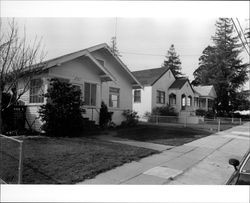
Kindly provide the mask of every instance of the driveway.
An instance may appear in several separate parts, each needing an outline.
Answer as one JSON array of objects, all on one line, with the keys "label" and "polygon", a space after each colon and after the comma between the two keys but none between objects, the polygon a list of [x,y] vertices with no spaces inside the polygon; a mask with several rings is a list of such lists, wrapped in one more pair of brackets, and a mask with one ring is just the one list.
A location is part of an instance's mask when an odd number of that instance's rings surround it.
[{"label": "driveway", "polygon": [[181,184],[202,185],[202,184],[206,185],[210,184],[217,185],[225,184],[233,172],[235,170],[228,163],[229,158],[236,158],[241,159],[250,147],[249,123],[245,123],[244,125],[234,127],[228,130],[211,135],[180,146],[166,149],[159,154],[144,158],[139,161],[129,163],[98,175],[94,178],[80,183],[81,184],[138,184],[136,185],[145,184],[173,184],[177,185]]}]

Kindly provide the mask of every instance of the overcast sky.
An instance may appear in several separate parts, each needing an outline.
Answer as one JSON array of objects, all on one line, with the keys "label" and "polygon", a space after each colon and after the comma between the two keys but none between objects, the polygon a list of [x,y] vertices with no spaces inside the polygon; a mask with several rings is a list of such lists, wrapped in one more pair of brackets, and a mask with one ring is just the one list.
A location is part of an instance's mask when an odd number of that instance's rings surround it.
[{"label": "overcast sky", "polygon": [[[38,38],[42,37],[48,59],[76,51],[101,43],[105,43],[110,44],[111,37],[116,34],[117,38],[118,48],[122,54],[121,58],[131,71],[160,67],[171,44],[174,44],[177,54],[179,54],[182,65],[182,72],[188,76],[192,80],[194,71],[198,66],[198,59],[201,55],[204,48],[212,43],[211,37],[215,32],[215,24],[217,17],[212,14],[199,18],[192,16],[192,12],[196,12],[195,8],[192,6],[191,12],[183,14],[178,17],[174,14],[164,17],[157,17],[157,11],[154,16],[136,17],[131,16],[125,17],[117,17],[117,24],[115,17],[91,17],[70,18],[66,17],[52,18],[35,18],[31,17],[25,18],[16,18],[19,26],[22,27],[25,25],[28,39],[32,40],[37,36]],[[248,26],[248,15],[239,17],[243,29]],[[244,51],[242,56],[245,62],[250,61]],[[25,7],[27,11],[32,10]],[[16,9],[15,12],[20,11],[20,9]],[[232,9],[232,5],[228,8]],[[214,8],[214,12],[218,11]]]}]

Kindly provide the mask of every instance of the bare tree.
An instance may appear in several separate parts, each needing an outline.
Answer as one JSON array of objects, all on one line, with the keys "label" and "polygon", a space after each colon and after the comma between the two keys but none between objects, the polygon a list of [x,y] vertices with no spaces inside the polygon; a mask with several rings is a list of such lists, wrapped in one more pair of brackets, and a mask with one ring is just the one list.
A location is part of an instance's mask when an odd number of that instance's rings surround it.
[{"label": "bare tree", "polygon": [[[41,49],[41,40],[36,39],[32,42],[26,39],[26,34],[25,29],[22,37],[21,35],[18,26],[14,19],[8,19],[4,30],[2,20],[0,20],[0,31],[1,29],[0,38],[0,134],[2,131],[3,122],[2,117],[2,112],[18,101],[23,94],[28,90],[30,81],[32,75],[42,63],[44,57],[44,53]],[[11,98],[8,103],[4,108],[2,102],[3,94],[4,92],[11,93]],[[25,77],[26,78],[23,87],[20,91],[16,91],[17,86],[19,81]]]}]

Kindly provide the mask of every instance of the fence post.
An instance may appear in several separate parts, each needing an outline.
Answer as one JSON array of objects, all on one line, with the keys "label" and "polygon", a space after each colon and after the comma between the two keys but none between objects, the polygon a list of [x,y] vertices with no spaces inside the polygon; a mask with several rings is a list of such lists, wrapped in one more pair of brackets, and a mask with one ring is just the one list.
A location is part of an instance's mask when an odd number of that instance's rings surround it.
[{"label": "fence post", "polygon": [[220,132],[220,127],[221,123],[220,119],[218,119],[218,132]]},{"label": "fence post", "polygon": [[18,174],[18,184],[21,184],[22,183],[22,179],[23,165],[23,142],[24,141],[20,142],[20,146],[19,150],[20,150],[19,155],[19,159]]}]

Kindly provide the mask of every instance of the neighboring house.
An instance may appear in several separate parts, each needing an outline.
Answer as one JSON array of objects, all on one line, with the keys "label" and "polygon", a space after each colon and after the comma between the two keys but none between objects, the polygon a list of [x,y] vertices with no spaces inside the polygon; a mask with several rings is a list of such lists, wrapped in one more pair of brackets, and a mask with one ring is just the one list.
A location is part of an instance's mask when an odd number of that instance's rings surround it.
[{"label": "neighboring house", "polygon": [[[200,105],[203,105],[203,99],[208,102],[216,98],[216,94],[213,87],[207,92],[208,88],[197,88],[196,92],[187,78],[175,78],[171,70],[167,68],[157,68],[153,69],[150,69],[132,72],[142,85],[144,88],[134,89],[133,92],[134,97],[133,102],[133,110],[137,111],[139,116],[143,117],[147,112],[152,113],[152,110],[156,107],[164,106],[168,104],[173,107],[180,116],[186,116],[195,115],[195,110],[200,108]],[[210,106],[209,104],[207,110]]]},{"label": "neighboring house", "polygon": [[[36,67],[37,72],[30,82],[30,88],[21,98],[21,99],[27,107],[26,117],[30,126],[34,122],[33,128],[40,131],[41,123],[38,112],[40,106],[46,103],[46,99],[41,95],[46,92],[48,88],[50,78],[58,78],[62,80],[67,81],[80,88],[82,92],[82,95],[86,111],[83,116],[88,118],[98,124],[99,122],[99,113],[101,105],[101,101],[104,101],[110,111],[114,112],[112,119],[114,123],[119,124],[123,121],[124,118],[122,114],[123,110],[129,109],[132,110],[132,88],[142,88],[139,82],[119,58],[113,55],[107,44],[101,44],[83,50],[46,61]],[[24,88],[24,82],[20,82],[18,85],[18,91]]]},{"label": "neighboring house", "polygon": [[196,107],[197,107],[195,102],[195,93],[192,86],[187,78],[177,78],[172,84],[169,88],[169,103],[171,107],[172,105],[179,114],[180,115],[195,115],[195,113],[194,112]]},{"label": "neighboring house", "polygon": [[209,85],[211,86],[198,86],[194,87],[195,92],[197,96],[198,107],[196,108],[202,109],[206,111],[211,110],[213,110],[214,105],[214,101],[217,97],[215,89],[213,85]]}]

